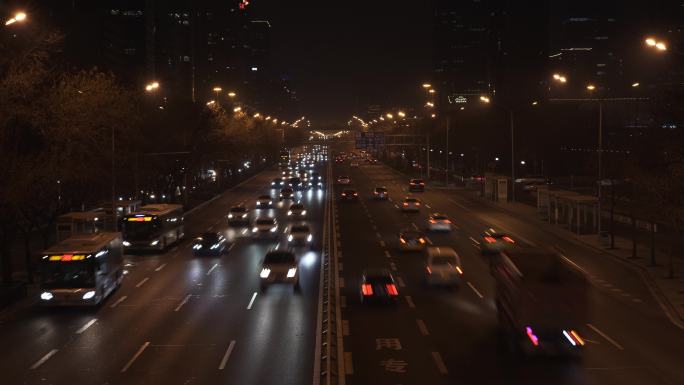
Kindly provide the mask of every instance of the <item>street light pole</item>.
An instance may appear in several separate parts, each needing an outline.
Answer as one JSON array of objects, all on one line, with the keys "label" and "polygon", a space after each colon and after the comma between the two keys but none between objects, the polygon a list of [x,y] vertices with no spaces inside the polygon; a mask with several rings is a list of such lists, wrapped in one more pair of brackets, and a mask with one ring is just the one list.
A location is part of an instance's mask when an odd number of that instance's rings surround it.
[{"label": "street light pole", "polygon": [[597,192],[597,204],[598,214],[597,223],[599,238],[600,240],[602,229],[602,201],[602,163],[603,141],[602,129],[603,127],[602,120],[603,122],[603,103],[599,99],[598,106],[599,104],[598,125],[598,164],[597,177],[598,181]]},{"label": "street light pole", "polygon": [[512,109],[510,109],[509,112],[510,129],[511,143],[511,201],[515,203],[515,166],[514,135],[514,113]]},{"label": "street light pole", "polygon": [[449,159],[449,139],[450,121],[450,117],[447,113],[446,120],[446,155],[445,180],[445,186],[448,187]]}]

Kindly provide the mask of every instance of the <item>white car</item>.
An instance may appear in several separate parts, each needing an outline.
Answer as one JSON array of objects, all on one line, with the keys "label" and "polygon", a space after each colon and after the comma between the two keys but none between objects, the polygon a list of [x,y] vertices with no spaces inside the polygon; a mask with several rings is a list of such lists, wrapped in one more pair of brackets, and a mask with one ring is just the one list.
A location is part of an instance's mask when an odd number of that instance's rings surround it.
[{"label": "white car", "polygon": [[289,245],[309,245],[313,242],[313,238],[310,227],[306,224],[293,224],[286,229],[287,238]]},{"label": "white car", "polygon": [[262,195],[257,198],[256,204],[256,208],[259,209],[269,208],[272,207],[273,203],[273,198],[269,195]]},{"label": "white car", "polygon": [[227,216],[229,224],[247,224],[249,221],[249,211],[246,207],[242,206],[235,206],[231,208]]},{"label": "white car", "polygon": [[288,216],[295,218],[304,218],[306,215],[307,211],[302,203],[293,203],[289,208],[287,213],[287,217]]},{"label": "white car", "polygon": [[347,185],[351,184],[351,179],[347,176],[340,176],[339,178],[338,176],[337,182],[342,185]]},{"label": "white car", "polygon": [[429,247],[427,251],[425,270],[425,274],[426,282],[431,285],[450,285],[459,286],[462,282],[463,271],[461,261],[459,256],[454,249],[447,247]]},{"label": "white car", "polygon": [[257,218],[252,229],[252,234],[255,236],[277,236],[278,224],[276,218],[263,216]]},{"label": "white car", "polygon": [[452,230],[452,223],[450,219],[444,214],[438,213],[433,213],[429,215],[428,224],[428,231],[443,231],[448,232]]},{"label": "white car", "polygon": [[409,211],[413,211],[415,212],[420,210],[421,203],[420,202],[417,198],[407,197],[402,202],[401,210],[406,212]]}]

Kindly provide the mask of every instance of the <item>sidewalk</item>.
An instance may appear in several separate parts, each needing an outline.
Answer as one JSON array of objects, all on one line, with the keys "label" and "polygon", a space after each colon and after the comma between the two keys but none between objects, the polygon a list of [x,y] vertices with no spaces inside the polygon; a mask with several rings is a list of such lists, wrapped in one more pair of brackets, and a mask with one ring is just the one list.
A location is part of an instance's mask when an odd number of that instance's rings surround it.
[{"label": "sidewalk", "polygon": [[[660,251],[656,251],[656,266],[651,265],[651,252],[650,248],[638,243],[637,248],[637,258],[632,258],[632,239],[615,236],[615,249],[609,249],[602,246],[596,234],[578,235],[558,225],[554,225],[542,220],[535,207],[519,203],[502,203],[484,200],[490,205],[520,217],[526,217],[538,221],[539,225],[563,236],[567,236],[603,253],[607,254],[632,267],[638,271],[656,296],[660,298],[666,305],[666,311],[678,318],[679,323],[684,323],[684,271],[684,264],[681,259],[675,257],[673,262],[674,266],[675,278],[668,278],[669,271],[668,266],[669,256]],[[479,197],[473,193],[473,197]]]}]

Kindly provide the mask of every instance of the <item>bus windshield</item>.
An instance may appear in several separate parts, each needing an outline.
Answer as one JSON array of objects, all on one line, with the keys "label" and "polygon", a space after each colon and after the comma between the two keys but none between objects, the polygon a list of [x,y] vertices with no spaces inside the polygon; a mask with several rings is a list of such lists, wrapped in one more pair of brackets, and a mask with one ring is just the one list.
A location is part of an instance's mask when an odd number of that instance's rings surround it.
[{"label": "bus windshield", "polygon": [[61,262],[47,262],[43,265],[42,276],[43,286],[48,289],[63,288],[72,288],[95,287],[94,266],[90,261],[68,262]]},{"label": "bus windshield", "polygon": [[123,233],[125,239],[135,240],[142,239],[147,239],[155,235],[159,228],[159,224],[158,220],[154,220],[150,222],[123,222]]}]

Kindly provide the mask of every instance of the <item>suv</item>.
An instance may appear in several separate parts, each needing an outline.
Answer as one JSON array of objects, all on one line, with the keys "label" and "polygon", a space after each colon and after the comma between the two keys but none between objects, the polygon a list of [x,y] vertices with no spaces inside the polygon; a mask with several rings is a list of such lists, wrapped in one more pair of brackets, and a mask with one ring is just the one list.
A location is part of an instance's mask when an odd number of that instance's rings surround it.
[{"label": "suv", "polygon": [[374,190],[374,194],[373,196],[375,199],[384,200],[388,199],[389,195],[389,193],[386,187],[376,187]]},{"label": "suv", "polygon": [[424,192],[425,188],[425,184],[424,180],[420,179],[411,179],[409,183],[409,191],[415,191]]},{"label": "suv", "polygon": [[262,264],[259,276],[260,278],[260,287],[263,292],[270,284],[277,283],[284,283],[293,284],[295,290],[299,290],[299,278],[298,265],[295,256],[291,251],[279,250],[272,250],[267,253]]}]

